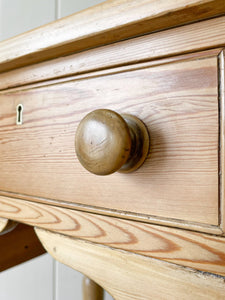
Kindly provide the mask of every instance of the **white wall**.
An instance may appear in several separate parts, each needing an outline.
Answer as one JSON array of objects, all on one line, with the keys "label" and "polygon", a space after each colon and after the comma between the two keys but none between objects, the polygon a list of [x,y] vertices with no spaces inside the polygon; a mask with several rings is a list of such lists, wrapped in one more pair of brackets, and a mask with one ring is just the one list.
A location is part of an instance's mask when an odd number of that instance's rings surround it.
[{"label": "white wall", "polygon": [[[54,282],[54,276],[53,278],[54,270],[54,265],[55,263],[48,253],[37,258],[31,260],[25,263],[0,273],[0,300],[55,300],[54,289],[53,290]],[[74,299],[80,299],[75,297]],[[66,296],[64,299],[67,300]]]},{"label": "white wall", "polygon": [[0,0],[1,2],[0,22],[1,28],[1,39],[6,39],[24,32],[47,23],[55,20],[55,0]]},{"label": "white wall", "polygon": [[[55,261],[47,253],[30,261],[0,273],[0,300],[82,300],[82,275],[76,271]],[[0,40],[6,39],[47,23],[94,5],[105,1],[97,0],[0,0]],[[106,293],[105,300],[110,300],[113,298]]]}]

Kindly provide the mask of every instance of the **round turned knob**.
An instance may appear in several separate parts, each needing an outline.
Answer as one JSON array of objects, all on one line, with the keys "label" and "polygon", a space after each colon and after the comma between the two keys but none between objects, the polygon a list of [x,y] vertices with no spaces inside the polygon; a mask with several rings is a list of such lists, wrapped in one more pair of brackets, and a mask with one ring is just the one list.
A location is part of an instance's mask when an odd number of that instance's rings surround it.
[{"label": "round turned knob", "polygon": [[144,123],[134,116],[126,114],[119,115],[119,114],[113,111],[105,109],[100,109],[92,112],[85,116],[80,123],[77,129],[75,140],[75,147],[77,156],[81,164],[90,172],[99,175],[107,175],[115,172],[119,170],[119,172],[130,172],[135,170],[142,165],[148,153],[149,147],[149,135]]}]

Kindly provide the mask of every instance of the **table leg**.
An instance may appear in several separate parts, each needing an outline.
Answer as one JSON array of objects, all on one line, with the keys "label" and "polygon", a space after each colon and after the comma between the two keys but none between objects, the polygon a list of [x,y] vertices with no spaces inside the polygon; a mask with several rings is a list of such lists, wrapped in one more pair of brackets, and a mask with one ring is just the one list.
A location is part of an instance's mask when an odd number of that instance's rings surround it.
[{"label": "table leg", "polygon": [[103,300],[104,296],[104,292],[101,286],[100,286],[96,283],[90,279],[88,277],[84,276],[83,281],[83,300]]}]

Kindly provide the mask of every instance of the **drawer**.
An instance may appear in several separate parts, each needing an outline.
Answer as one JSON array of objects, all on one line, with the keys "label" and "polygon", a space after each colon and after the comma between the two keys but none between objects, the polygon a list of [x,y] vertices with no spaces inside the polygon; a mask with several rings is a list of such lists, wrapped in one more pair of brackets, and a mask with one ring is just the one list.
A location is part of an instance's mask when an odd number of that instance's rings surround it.
[{"label": "drawer", "polygon": [[[42,202],[66,206],[137,219],[169,221],[204,226],[217,226],[219,222],[219,158],[220,115],[218,58],[217,55],[181,58],[140,64],[57,80],[2,92],[0,96],[0,163],[1,177],[0,186],[1,194]],[[105,176],[98,176],[90,173],[82,167],[76,156],[74,144],[76,129],[82,118],[90,112],[101,108],[111,109],[121,114],[126,113],[134,115],[144,122],[148,129],[151,140],[150,151],[143,165],[137,170],[128,174],[116,173]],[[23,106],[22,125],[16,125],[18,103]]]}]

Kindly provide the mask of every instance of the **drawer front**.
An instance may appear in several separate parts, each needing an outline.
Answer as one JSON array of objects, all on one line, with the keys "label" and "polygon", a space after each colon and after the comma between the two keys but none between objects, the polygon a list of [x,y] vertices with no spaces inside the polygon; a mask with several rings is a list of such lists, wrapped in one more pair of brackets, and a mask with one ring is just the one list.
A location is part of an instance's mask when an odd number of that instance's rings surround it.
[{"label": "drawer front", "polygon": [[[218,191],[219,187],[218,171],[219,119],[218,76],[218,61],[216,56],[198,58],[173,61],[174,62],[151,66],[146,64],[111,70],[81,77],[76,77],[39,86],[28,86],[0,94],[0,167],[1,173],[0,190],[22,198],[29,195],[35,201],[54,201],[60,205],[70,203],[72,207],[78,205],[84,209],[90,207],[111,213],[121,213],[136,217],[140,216],[151,217],[212,225],[218,225],[219,205]],[[111,109],[119,113],[128,113],[136,116],[146,124],[151,138],[150,152],[142,167],[130,174],[115,173],[107,176],[99,176],[91,174],[80,165],[75,153],[74,140],[77,127],[82,118],[88,113],[99,108]],[[16,125],[16,108],[18,104],[23,104],[23,125]]]}]

